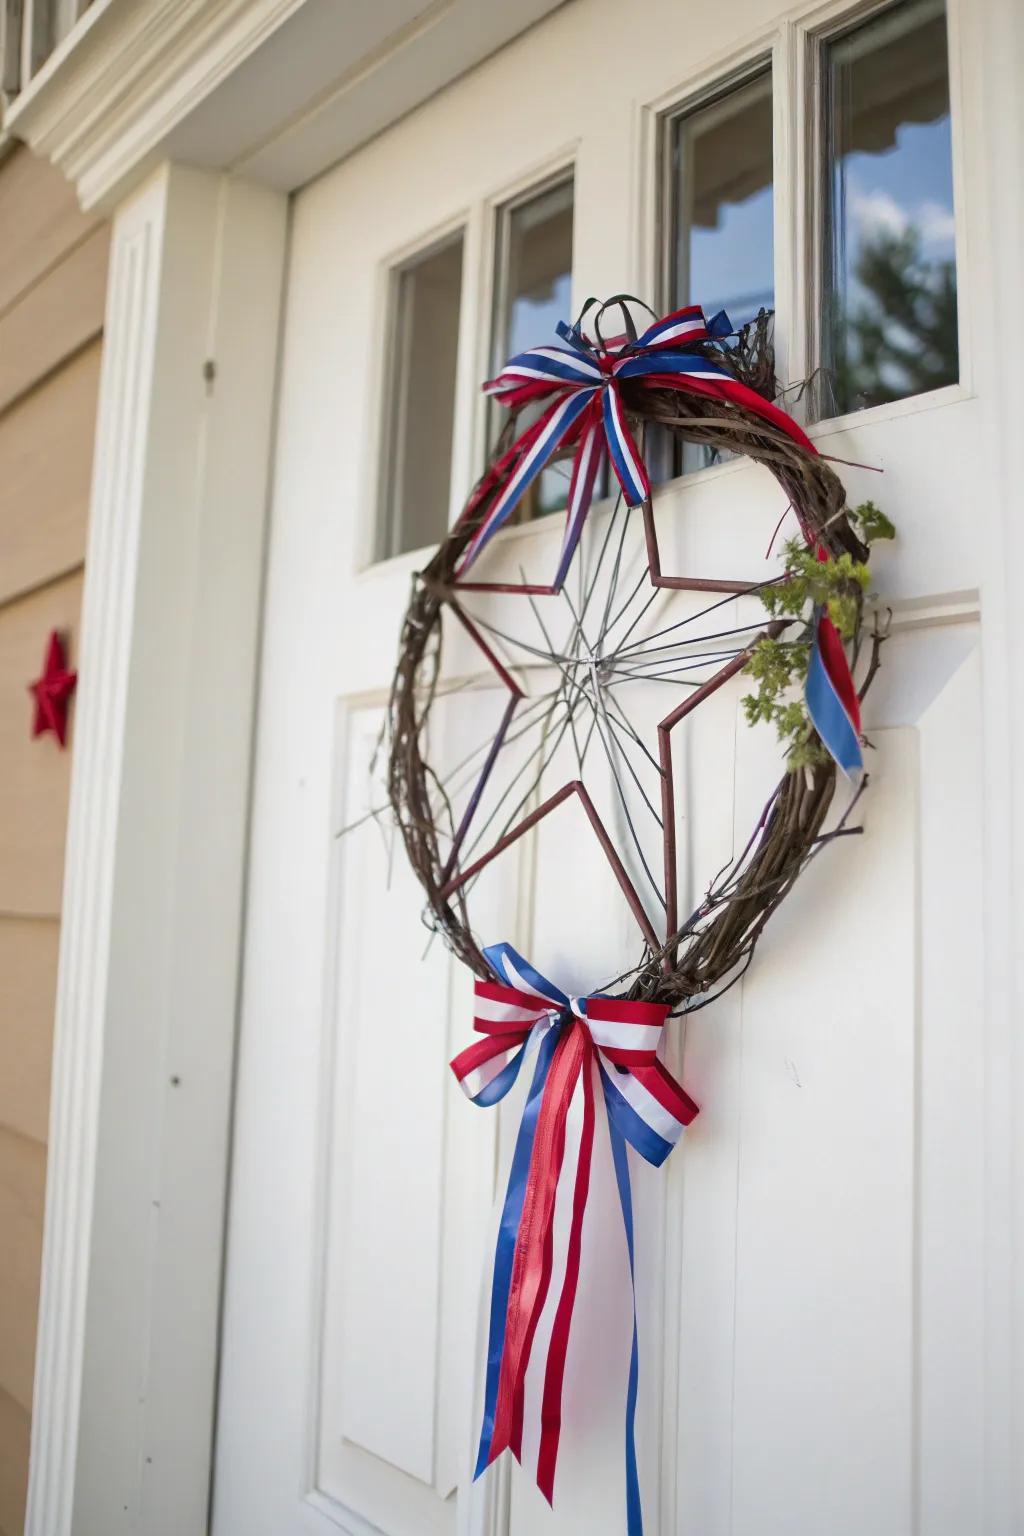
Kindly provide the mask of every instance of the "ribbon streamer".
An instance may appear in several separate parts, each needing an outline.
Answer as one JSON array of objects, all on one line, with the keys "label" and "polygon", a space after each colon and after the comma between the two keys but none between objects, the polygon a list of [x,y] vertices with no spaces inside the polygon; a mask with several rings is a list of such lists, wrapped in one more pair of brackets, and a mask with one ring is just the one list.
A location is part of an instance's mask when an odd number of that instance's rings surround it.
[{"label": "ribbon streamer", "polygon": [[818,607],[813,616],[813,639],[805,689],[805,703],[809,717],[823,744],[843,773],[850,779],[863,770],[863,758],[860,743],[860,713],[858,697],[841,636],[825,610]]},{"label": "ribbon streamer", "polygon": [[[522,1462],[526,1373],[547,1296],[557,1296],[544,1367],[535,1481],[550,1504],[552,1500],[561,1424],[562,1384],[580,1267],[583,1222],[588,1198],[595,1126],[595,1094],[599,1085],[604,1101],[633,1284],[634,1255],[632,1208],[626,1143],[658,1167],[699,1110],[655,1054],[669,1006],[602,996],[569,997],[506,944],[484,951],[498,982],[475,981],[475,1028],[483,1037],[453,1059],[451,1066],[465,1093],[476,1105],[493,1106],[509,1091],[529,1055],[537,1058],[518,1133],[499,1226],[492,1281],[483,1417],[475,1477],[508,1448]],[[625,1417],[627,1536],[643,1536],[635,1444],[638,1350],[634,1288],[632,1342]],[[568,1238],[555,1243],[555,1208],[568,1211]],[[580,1133],[569,1135],[570,1116]]]}]

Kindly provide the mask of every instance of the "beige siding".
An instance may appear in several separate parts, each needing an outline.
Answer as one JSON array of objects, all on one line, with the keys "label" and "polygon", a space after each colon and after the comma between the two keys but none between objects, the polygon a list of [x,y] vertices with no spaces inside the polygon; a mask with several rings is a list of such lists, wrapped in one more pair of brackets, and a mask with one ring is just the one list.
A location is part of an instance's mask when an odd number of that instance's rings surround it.
[{"label": "beige siding", "polygon": [[[0,466],[0,1536],[20,1536],[24,1518],[45,1180],[50,1065],[66,817],[72,751],[61,751],[52,735],[32,739],[33,702],[27,686],[40,672],[51,629],[65,633],[71,666],[77,665],[79,619],[105,290],[108,235],[106,225],[79,212],[71,190],[53,169],[19,149],[0,163]],[[74,709],[72,703],[68,747],[74,744]]]},{"label": "beige siding", "polygon": [[[0,786],[0,913],[56,917],[60,909],[66,811],[70,779],[71,753],[60,749],[52,733],[34,740],[30,734],[34,706],[26,684],[41,671],[47,639],[54,627],[68,635],[70,664],[76,663],[75,645],[82,577],[77,573],[0,607]],[[73,701],[70,716],[69,745],[73,735]]]},{"label": "beige siding", "polygon": [[100,222],[94,216],[81,213],[71,186],[56,169],[32,156],[27,150],[18,147],[0,166],[0,228],[4,233],[0,265],[0,315],[11,307],[38,282],[41,276],[54,267]]},{"label": "beige siding", "polygon": [[30,1412],[0,1387],[0,1531],[6,1536],[20,1536],[24,1526],[25,1482],[29,1451],[30,1423]]},{"label": "beige siding", "polygon": [[99,334],[102,328],[109,238],[107,227],[99,228],[69,254],[65,260],[45,275],[15,306],[0,317],[0,410],[6,408]]},{"label": "beige siding", "polygon": [[48,1128],[50,1071],[59,925],[57,918],[35,919],[0,914],[0,1062],[0,1125],[45,1144]]},{"label": "beige siding", "polygon": [[0,417],[0,604],[78,566],[81,561],[86,529],[101,346],[98,339],[53,377],[47,386],[34,390]]},{"label": "beige siding", "polygon": [[24,1408],[31,1407],[34,1360],[34,1336],[38,1299],[46,1157],[45,1145],[0,1127],[0,1229],[6,1236],[0,1248],[0,1379],[9,1395]]}]

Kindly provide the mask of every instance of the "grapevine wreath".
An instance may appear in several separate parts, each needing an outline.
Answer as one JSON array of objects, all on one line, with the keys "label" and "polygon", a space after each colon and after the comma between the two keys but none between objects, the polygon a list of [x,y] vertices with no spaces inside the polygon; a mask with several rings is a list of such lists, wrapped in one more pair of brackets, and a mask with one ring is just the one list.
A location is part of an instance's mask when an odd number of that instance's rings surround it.
[{"label": "grapevine wreath", "polygon": [[[685,698],[679,719],[740,670],[752,675],[757,689],[744,701],[749,721],[772,720],[787,745],[787,771],[773,791],[747,847],[715,882],[693,914],[669,924],[663,942],[646,933],[644,955],[628,978],[628,996],[691,1010],[741,975],[769,918],[825,840],[821,832],[836,789],[837,765],[815,730],[803,699],[786,696],[806,676],[822,618],[829,625],[832,652],[848,646],[855,670],[866,648],[868,661],[849,711],[859,727],[859,705],[876,674],[883,634],[876,623],[865,633],[869,546],[874,539],[892,537],[892,524],[870,502],[853,511],[832,465],[800,434],[787,430],[782,413],[760,414],[749,401],[650,385],[641,377],[618,386],[630,429],[662,428],[675,439],[703,444],[718,453],[740,454],[764,466],[780,484],[804,537],[786,545],[787,567],[782,579],[761,584],[719,583],[661,575],[653,505],[649,497],[632,515],[643,519],[652,586],[757,592],[767,611],[765,622],[715,676]],[[451,847],[459,834],[444,783],[431,768],[425,742],[439,672],[444,611],[471,629],[502,682],[513,680],[466,610],[464,593],[489,589],[459,574],[464,555],[525,452],[516,437],[516,403],[507,428],[463,514],[415,581],[403,625],[390,701],[388,786],[390,803],[410,862],[426,894],[428,923],[478,977],[492,975],[471,926],[464,888],[484,860],[461,869]],[[685,350],[721,370],[763,402],[776,398],[770,315],[764,311],[734,337],[712,322]],[[671,724],[658,729],[666,811],[662,827],[666,874],[675,876],[675,843],[671,775]],[[614,306],[623,314],[630,345],[639,341],[626,300],[615,299],[597,308],[593,328],[602,351],[601,319]],[[665,905],[671,919],[676,897],[668,890]],[[523,594],[551,591],[524,583]],[[623,887],[635,912],[639,899]]]},{"label": "grapevine wreath", "polygon": [[[552,1500],[574,1300],[579,1284],[595,1120],[604,1113],[632,1273],[635,1251],[627,1144],[651,1164],[660,1165],[698,1109],[657,1053],[666,1018],[705,1006],[744,974],[768,919],[824,844],[842,834],[864,785],[859,705],[878,668],[883,629],[866,621],[869,545],[894,529],[871,502],[852,510],[833,467],[777,404],[769,314],[733,333],[724,314],[709,322],[695,305],[637,329],[629,297],[619,296],[558,327],[561,343],[517,355],[485,389],[510,413],[487,469],[448,536],[412,585],[389,705],[388,796],[408,857],[426,895],[428,924],[475,975],[475,1027],[481,1037],[451,1063],[463,1089],[480,1106],[499,1102],[531,1055],[533,1066],[498,1229],[491,1292],[478,1475],[506,1448],[533,1467],[540,1490]],[[506,943],[481,947],[470,921],[469,898],[476,876],[542,819],[576,797],[641,931],[643,948],[633,968],[582,997],[569,997]],[[678,909],[673,730],[741,671],[751,678],[746,718],[773,723],[784,746],[786,767],[745,845],[686,917]],[[784,545],[782,573],[757,583],[663,573],[647,459],[683,442],[754,460],[775,477],[800,533]],[[449,688],[440,665],[445,622],[465,633],[508,696],[497,730],[457,769],[443,774],[431,763],[431,710]],[[565,531],[557,567],[546,582],[483,579],[478,559],[493,536],[556,462],[569,467]],[[629,1536],[643,1533],[635,1436],[638,1360],[636,1298],[625,1416],[625,1525]],[[637,682],[666,691],[652,752],[621,702]],[[589,752],[596,741],[615,782],[614,822],[626,859],[587,788]],[[667,588],[696,594],[701,608],[652,631],[644,622]],[[619,498],[587,547],[580,538],[605,463]],[[493,604],[477,612],[473,593],[511,595],[532,636],[496,627]],[[854,786],[844,811],[824,833],[840,770]],[[648,816],[647,841],[660,843],[661,858],[648,859],[633,814]],[[527,673],[554,680],[551,690],[530,696]],[[565,778],[556,752],[573,747],[575,770]],[[621,315],[621,333],[604,338],[610,310]]]}]

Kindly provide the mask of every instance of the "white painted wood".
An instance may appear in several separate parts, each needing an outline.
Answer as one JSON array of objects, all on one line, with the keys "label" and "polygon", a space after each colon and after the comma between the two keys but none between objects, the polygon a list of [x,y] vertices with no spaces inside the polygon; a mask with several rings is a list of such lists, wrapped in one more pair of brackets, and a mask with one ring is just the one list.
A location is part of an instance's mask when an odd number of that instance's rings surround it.
[{"label": "white painted wood", "polygon": [[[264,507],[286,224],[285,201],[270,192],[206,173],[165,167],[120,211],[114,230],[90,526],[61,941],[43,1285],[35,1394],[28,1530],[32,1536],[70,1536],[70,1532],[200,1533],[206,1526],[255,651],[262,560]],[[206,359],[217,364],[213,380],[203,379]]]},{"label": "white painted wood", "polygon": [[[356,526],[320,494],[323,454],[350,446],[330,412],[309,413],[299,392],[284,384],[277,477],[290,488],[310,472],[309,492],[273,526],[245,969],[245,1041],[240,1055],[214,1511],[215,1529],[275,1532],[386,1523],[393,1528],[454,1533],[458,1509],[450,1494],[462,1477],[470,1430],[470,1395],[483,1234],[494,1186],[494,1125],[486,1115],[468,1115],[445,1064],[465,1038],[470,988],[437,946],[421,965],[426,938],[408,870],[389,867],[372,822],[341,843],[334,836],[362,807],[368,791],[364,765],[379,726],[379,696],[324,691],[332,625],[346,613],[336,600],[357,557]],[[334,311],[330,355],[315,356],[324,321],[320,293],[297,281],[291,291],[285,350],[285,379],[324,366],[324,399],[336,387],[338,362],[351,350],[347,311]],[[311,557],[338,572],[336,583],[314,583],[299,623],[278,598]],[[447,719],[450,750],[479,729],[480,709],[497,704],[475,696]],[[398,929],[409,948],[401,973],[384,958],[384,934]],[[364,387],[357,371],[343,366],[346,409],[359,407]],[[372,285],[375,275],[352,246],[343,272]],[[361,583],[368,601],[385,590],[375,572]],[[309,244],[299,239],[292,260],[304,269]]]},{"label": "white painted wood", "polygon": [[[321,1354],[316,1486],[340,1507],[372,1510],[374,1523],[426,1532],[454,1530],[455,1508],[449,1496],[462,1480],[470,1423],[477,1286],[493,1184],[494,1118],[467,1116],[446,1062],[463,1042],[471,991],[468,979],[436,942],[430,946],[420,924],[420,890],[389,837],[370,824],[336,847],[338,895],[328,947],[335,1002],[327,1018],[334,1065],[332,1134],[327,1150],[328,1187],[323,1226],[323,1320],[313,1319],[312,1347]],[[380,709],[354,709],[345,720],[344,826],[366,810],[367,790],[379,801],[379,782],[368,779],[367,766],[379,735]],[[438,726],[454,761],[476,745],[482,711],[498,713],[504,700],[493,690],[443,704]],[[515,892],[494,881],[481,894],[495,924],[507,927]],[[410,936],[409,964],[395,980],[392,944],[395,932]]]},{"label": "white painted wood", "polygon": [[[866,835],[843,850],[843,869],[808,880],[780,915],[772,945],[742,999],[744,1037],[735,1306],[732,1521],[737,1532],[905,1532],[911,1522],[914,1159],[916,748],[911,731],[901,728],[879,735],[872,803]],[[867,991],[843,983],[852,942],[870,954]],[[760,773],[738,795],[743,825],[755,811],[764,780]]]},{"label": "white painted wood", "polygon": [[[606,1176],[595,1176],[595,1200],[610,1234],[606,1278],[580,1301],[579,1327],[608,1351],[566,1385],[588,1420],[564,1438],[554,1517],[520,1474],[470,1492],[453,1446],[467,1417],[465,1292],[487,1179],[465,1189],[466,1162],[450,1155],[460,1118],[488,1145],[464,1105],[439,1108],[434,1070],[461,1039],[468,1014],[436,956],[422,972],[414,902],[397,868],[389,897],[371,890],[386,856],[330,835],[359,787],[351,772],[386,687],[415,554],[360,572],[371,539],[385,268],[436,230],[466,221],[454,500],[477,473],[483,420],[475,389],[486,353],[493,207],[572,155],[575,179],[575,295],[649,287],[656,267],[650,155],[657,111],[769,49],[776,72],[783,348],[802,367],[801,53],[822,6],[682,7],[651,0],[631,12],[629,68],[592,109],[622,17],[610,0],[583,0],[559,12],[304,191],[296,204],[263,663],[214,1536],[351,1529],[617,1533],[622,1529],[621,1402],[616,1384],[625,1349]],[[992,19],[955,5],[955,138],[965,375],[956,389],[813,428],[822,450],[885,470],[842,469],[852,502],[874,495],[899,523],[900,544],[879,556],[876,581],[896,608],[893,641],[867,717],[877,750],[863,836],[830,848],[771,927],[747,983],[693,1021],[672,1050],[703,1113],[666,1170],[637,1172],[643,1477],[649,1528],[687,1534],[1009,1531],[1008,1378],[989,1335],[1007,1341],[1006,1175],[994,1185],[986,1145],[1005,1159],[1012,1142],[1005,1112],[985,1129],[1002,1078],[978,1020],[976,957],[985,952],[990,996],[1001,973],[979,921],[999,887],[980,818],[984,772],[978,745],[977,624],[988,659],[993,570],[968,507],[997,518],[992,442],[1004,415],[988,381],[992,358],[989,142],[979,131]],[[634,939],[569,807],[523,853],[509,935],[568,985],[585,985]],[[739,723],[737,684],[681,733],[685,863],[695,897],[754,820],[774,777],[773,743]],[[756,577],[782,504],[769,479],[737,462],[665,488],[658,507],[664,568]],[[384,910],[399,912],[424,1022],[433,1047],[413,1036],[394,1093],[416,1150],[414,1227],[425,1274],[397,1279],[410,1235],[384,1229],[409,1148],[367,1157],[375,1083],[407,1025],[371,1016]],[[558,532],[532,524],[505,537],[498,564],[550,565]],[[392,1360],[384,1321],[398,1306],[403,1353]],[[453,678],[473,665],[457,642],[446,657]],[[988,814],[1006,814],[1011,789],[999,781]],[[509,1153],[514,1108],[501,1127],[499,1166]],[[453,1236],[454,1209],[466,1210],[470,1237]],[[409,178],[409,162],[426,155],[432,175]],[[954,804],[962,818],[952,842],[944,819]],[[453,1511],[435,1503],[458,1483]],[[949,975],[950,950],[971,958]]]},{"label": "white painted wood", "polygon": [[984,802],[984,970],[982,980],[985,1049],[984,1236],[985,1339],[983,1373],[987,1428],[984,1446],[985,1532],[1001,1534],[1024,1526],[1024,1460],[1019,1451],[1024,1408],[1024,1173],[1021,1160],[1024,1065],[1020,1028],[1024,999],[1024,880],[1024,827],[1019,811],[1021,751],[1024,747],[1024,707],[1016,581],[1023,553],[1016,424],[1024,398],[1024,383],[1011,358],[1024,339],[1024,314],[1004,303],[1024,259],[1024,209],[1004,188],[1018,183],[1024,168],[1024,102],[1011,84],[1024,65],[1024,16],[1014,0],[992,0],[982,8],[958,6],[957,40],[961,86],[983,147],[975,183],[983,221],[977,237],[984,253],[977,318],[987,341],[976,374],[991,399],[985,452],[993,481],[982,519],[984,624],[982,700],[985,755]]}]

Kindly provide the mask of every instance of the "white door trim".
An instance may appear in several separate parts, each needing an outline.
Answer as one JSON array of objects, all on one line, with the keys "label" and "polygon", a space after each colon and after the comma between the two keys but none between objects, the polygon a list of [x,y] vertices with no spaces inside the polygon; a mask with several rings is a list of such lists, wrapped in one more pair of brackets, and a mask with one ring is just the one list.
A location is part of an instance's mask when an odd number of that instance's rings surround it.
[{"label": "white door trim", "polygon": [[270,444],[287,221],[285,197],[218,174],[165,166],[119,212],[114,224],[82,628],[83,640],[63,909],[49,1148],[50,1159],[27,1529],[29,1536],[125,1531],[195,1536],[206,1530],[254,692]]},{"label": "white door trim", "polygon": [[987,0],[974,15],[963,0],[956,7],[952,46],[962,45],[961,70],[983,84],[984,121],[974,125],[984,135],[989,176],[985,188],[991,281],[986,322],[998,344],[991,351],[992,368],[978,384],[998,397],[990,443],[998,494],[978,518],[978,537],[984,540],[983,625],[983,710],[986,772],[984,957],[978,957],[983,1016],[963,1024],[984,1029],[986,1076],[985,1214],[985,1448],[986,1536],[1005,1536],[1024,1527],[1024,1283],[1024,1032],[1024,945],[1024,825],[1021,765],[1024,760],[1024,665],[1016,588],[1024,562],[1024,526],[1020,514],[1020,422],[1024,395],[1019,359],[1024,341],[1024,310],[1012,300],[1024,263],[1024,218],[1020,198],[1007,192],[1024,178],[1024,103],[1017,85],[1024,65],[1024,10],[1013,0]]}]

